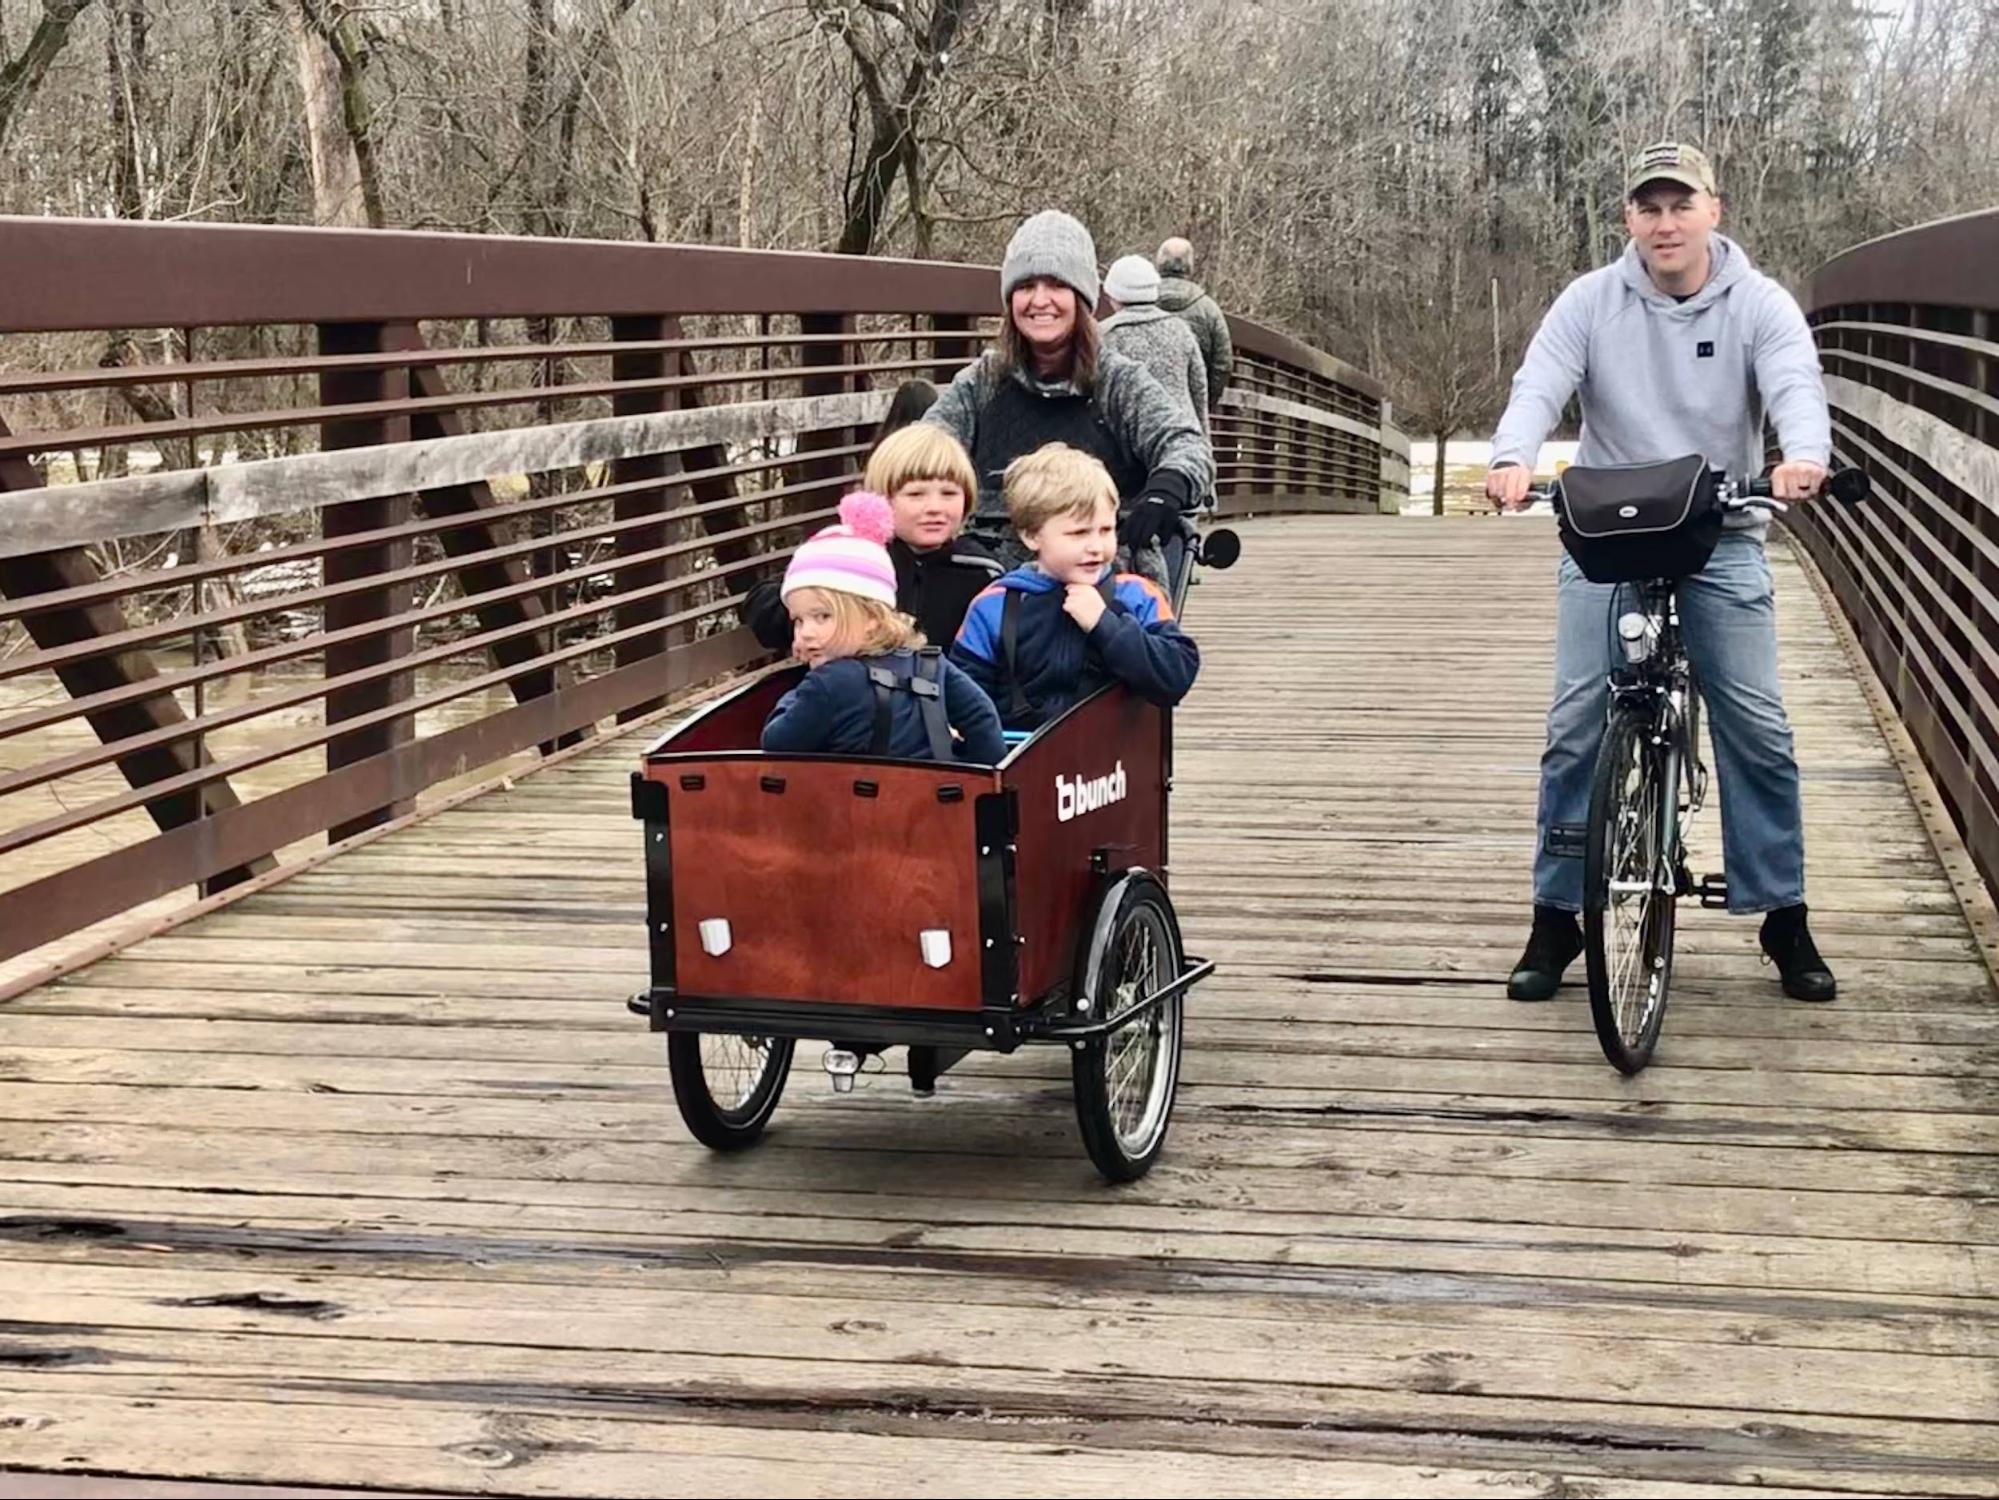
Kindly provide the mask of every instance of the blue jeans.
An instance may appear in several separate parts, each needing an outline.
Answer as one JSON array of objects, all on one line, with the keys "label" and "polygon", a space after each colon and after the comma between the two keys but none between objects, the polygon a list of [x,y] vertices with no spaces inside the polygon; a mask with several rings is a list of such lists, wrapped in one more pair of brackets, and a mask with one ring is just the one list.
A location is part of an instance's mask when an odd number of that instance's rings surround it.
[{"label": "blue jeans", "polygon": [[[1731,912],[1755,914],[1804,901],[1802,814],[1792,732],[1783,706],[1778,668],[1771,575],[1760,536],[1725,531],[1705,569],[1681,583],[1678,593],[1683,635],[1702,689],[1720,790],[1724,860]],[[1535,886],[1536,904],[1580,911],[1583,873],[1582,845],[1595,762],[1606,724],[1607,675],[1619,653],[1614,639],[1613,594],[1621,594],[1617,612],[1637,608],[1635,588],[1590,584],[1565,555],[1559,569],[1555,690],[1541,770]],[[1551,829],[1565,853],[1550,853]]]}]

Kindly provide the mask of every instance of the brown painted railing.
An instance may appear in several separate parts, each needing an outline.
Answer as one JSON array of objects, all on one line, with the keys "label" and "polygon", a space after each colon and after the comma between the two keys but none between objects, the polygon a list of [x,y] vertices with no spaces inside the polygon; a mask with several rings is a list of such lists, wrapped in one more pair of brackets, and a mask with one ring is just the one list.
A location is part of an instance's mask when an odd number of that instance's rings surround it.
[{"label": "brown painted railing", "polygon": [[[818,523],[857,472],[892,386],[913,374],[947,378],[985,338],[998,297],[990,268],[683,247],[269,228],[0,219],[0,775],[0,960],[164,895],[229,886],[313,847],[398,817],[426,788],[597,733],[760,656],[734,614],[746,588]],[[1380,391],[1364,376],[1282,335],[1237,319],[1237,383],[1215,420],[1225,510],[1375,509],[1380,491]]]},{"label": "brown painted railing", "polygon": [[1875,497],[1857,510],[1819,504],[1793,512],[1792,524],[1844,606],[1921,752],[1988,887],[1999,890],[1999,209],[1935,223],[1858,246],[1828,263],[1814,279],[1809,306],[1833,409],[1836,454],[1870,471]]}]

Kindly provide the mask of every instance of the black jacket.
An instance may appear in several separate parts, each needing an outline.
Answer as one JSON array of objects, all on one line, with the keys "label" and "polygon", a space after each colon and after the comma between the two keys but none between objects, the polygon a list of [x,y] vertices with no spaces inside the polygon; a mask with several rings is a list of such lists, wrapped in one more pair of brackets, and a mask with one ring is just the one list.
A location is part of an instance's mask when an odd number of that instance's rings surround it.
[{"label": "black jacket", "polygon": [[[929,643],[947,649],[953,642],[972,600],[1002,575],[1001,565],[980,545],[961,536],[947,547],[920,553],[896,537],[887,545],[897,576],[897,608],[914,617]],[[743,615],[759,642],[770,650],[788,652],[792,642],[792,627],[777,581],[757,584],[746,599]]]}]

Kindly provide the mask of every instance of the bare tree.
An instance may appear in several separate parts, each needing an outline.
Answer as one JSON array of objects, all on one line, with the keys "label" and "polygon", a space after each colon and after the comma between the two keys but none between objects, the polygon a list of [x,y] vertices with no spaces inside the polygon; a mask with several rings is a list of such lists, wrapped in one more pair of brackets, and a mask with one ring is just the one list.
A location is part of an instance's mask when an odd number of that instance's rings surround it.
[{"label": "bare tree", "polygon": [[840,44],[851,59],[856,79],[852,100],[853,127],[844,186],[844,215],[834,249],[845,254],[869,254],[876,244],[898,177],[906,183],[917,254],[928,254],[931,237],[923,206],[923,117],[964,22],[969,0],[808,0],[816,26]]},{"label": "bare tree", "polygon": [[0,68],[0,147],[6,143],[10,127],[21,107],[30,100],[41,86],[54,59],[64,46],[78,17],[90,5],[90,0],[43,0],[42,14],[21,52]]},{"label": "bare tree", "polygon": [[1999,8],[1990,0],[1923,0],[1878,12],[1857,0],[1433,0],[1244,5],[1237,0],[108,0],[15,0],[0,39],[0,209],[15,212],[345,223],[784,246],[992,261],[1022,214],[1056,204],[1086,219],[1105,259],[1186,232],[1201,246],[1203,279],[1230,310],[1264,318],[1388,375],[1402,411],[1474,428],[1491,418],[1491,283],[1499,279],[1502,363],[1563,282],[1618,251],[1623,162],[1653,138],[1699,139],[1715,158],[1727,199],[1726,224],[1764,269],[1796,286],[1830,252],[1894,227],[1999,200]]}]

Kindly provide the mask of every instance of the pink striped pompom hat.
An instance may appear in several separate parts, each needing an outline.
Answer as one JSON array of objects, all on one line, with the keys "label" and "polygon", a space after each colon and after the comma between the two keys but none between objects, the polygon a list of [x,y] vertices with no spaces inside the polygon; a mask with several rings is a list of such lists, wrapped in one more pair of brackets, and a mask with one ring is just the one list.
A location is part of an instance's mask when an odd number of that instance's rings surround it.
[{"label": "pink striped pompom hat", "polygon": [[856,491],[846,495],[839,504],[840,523],[822,529],[798,547],[786,571],[781,590],[783,598],[805,587],[833,590],[871,599],[893,608],[897,605],[897,587],[894,566],[885,545],[893,535],[893,510],[888,500],[874,492]]}]

